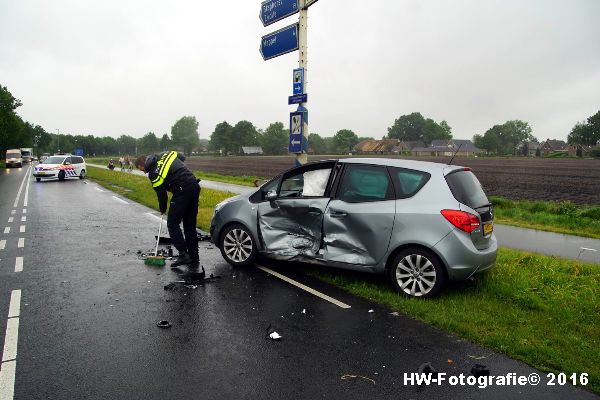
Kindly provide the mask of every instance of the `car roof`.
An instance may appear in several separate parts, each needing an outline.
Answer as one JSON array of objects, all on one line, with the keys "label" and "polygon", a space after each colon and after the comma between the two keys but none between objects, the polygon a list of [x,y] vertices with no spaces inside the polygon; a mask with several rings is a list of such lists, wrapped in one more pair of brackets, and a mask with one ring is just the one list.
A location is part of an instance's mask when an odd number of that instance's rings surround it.
[{"label": "car roof", "polygon": [[460,169],[465,168],[460,166],[426,161],[403,159],[379,158],[343,158],[338,161],[342,163],[367,164],[389,166],[410,169],[418,170],[426,172],[448,171],[456,169]]}]

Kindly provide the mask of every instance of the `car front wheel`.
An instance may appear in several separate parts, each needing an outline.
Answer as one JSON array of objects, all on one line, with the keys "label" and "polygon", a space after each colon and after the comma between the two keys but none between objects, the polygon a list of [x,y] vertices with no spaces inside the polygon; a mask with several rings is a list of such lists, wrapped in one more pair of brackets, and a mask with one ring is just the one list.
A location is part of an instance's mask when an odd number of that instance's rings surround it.
[{"label": "car front wheel", "polygon": [[66,171],[62,170],[61,171],[60,170],[58,174],[58,178],[61,182],[62,181],[65,179],[65,172]]},{"label": "car front wheel", "polygon": [[79,177],[80,179],[84,179],[86,175],[86,171],[85,170],[81,170]]},{"label": "car front wheel", "polygon": [[240,224],[232,224],[225,228],[221,235],[219,246],[223,257],[229,264],[235,267],[243,267],[252,264],[257,254],[256,246],[252,236],[246,227]]},{"label": "car front wheel", "polygon": [[446,277],[443,265],[437,256],[429,250],[417,247],[412,247],[403,250],[396,256],[389,270],[389,276],[395,289],[400,293],[408,297],[427,298],[435,297],[439,294],[446,282]]}]

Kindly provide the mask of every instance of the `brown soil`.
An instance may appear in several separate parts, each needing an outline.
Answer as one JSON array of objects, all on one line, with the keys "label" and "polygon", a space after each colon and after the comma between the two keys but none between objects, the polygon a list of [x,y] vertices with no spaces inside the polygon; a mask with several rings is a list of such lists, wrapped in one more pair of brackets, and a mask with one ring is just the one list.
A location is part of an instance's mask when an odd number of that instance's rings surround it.
[{"label": "brown soil", "polygon": [[[471,167],[481,182],[487,194],[516,199],[571,201],[581,204],[600,204],[600,160],[566,159],[511,158],[455,158],[453,164]],[[294,166],[294,156],[281,156],[279,157],[201,157],[188,159],[186,163],[195,170],[238,176],[257,176],[270,178]],[[418,159],[446,163],[449,158],[441,157],[418,158]],[[328,158],[325,156],[311,156],[308,161],[313,161]]]}]

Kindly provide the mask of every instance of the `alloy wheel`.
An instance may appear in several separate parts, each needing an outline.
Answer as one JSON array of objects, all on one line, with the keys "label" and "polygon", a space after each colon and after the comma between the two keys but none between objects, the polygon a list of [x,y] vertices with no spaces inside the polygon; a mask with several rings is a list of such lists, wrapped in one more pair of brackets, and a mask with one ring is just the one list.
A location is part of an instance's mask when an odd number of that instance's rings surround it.
[{"label": "alloy wheel", "polygon": [[223,250],[227,257],[236,263],[243,263],[251,256],[253,249],[252,238],[245,230],[238,228],[234,228],[225,235],[223,242]]},{"label": "alloy wheel", "polygon": [[421,297],[426,295],[434,288],[437,278],[437,272],[432,262],[426,257],[420,254],[410,254],[403,257],[397,265],[395,272],[395,276],[400,289],[410,296],[417,297]]}]

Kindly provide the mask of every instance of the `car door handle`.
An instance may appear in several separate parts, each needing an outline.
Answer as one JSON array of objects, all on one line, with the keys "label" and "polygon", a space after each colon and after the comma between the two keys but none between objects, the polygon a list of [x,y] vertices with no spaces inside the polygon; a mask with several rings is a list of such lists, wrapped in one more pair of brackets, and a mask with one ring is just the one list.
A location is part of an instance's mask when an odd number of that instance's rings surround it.
[{"label": "car door handle", "polygon": [[312,215],[317,216],[322,215],[322,213],[323,213],[321,209],[312,207],[309,207],[309,209],[308,213]]},{"label": "car door handle", "polygon": [[347,216],[347,214],[346,212],[336,211],[332,211],[330,214],[332,218],[342,218],[346,216]]}]

